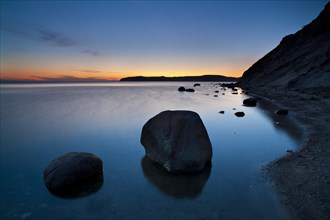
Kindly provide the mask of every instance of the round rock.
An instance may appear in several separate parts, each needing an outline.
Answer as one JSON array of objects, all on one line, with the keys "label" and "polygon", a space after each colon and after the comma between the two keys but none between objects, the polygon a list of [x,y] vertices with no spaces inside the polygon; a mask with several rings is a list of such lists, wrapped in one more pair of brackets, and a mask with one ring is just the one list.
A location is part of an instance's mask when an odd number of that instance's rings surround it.
[{"label": "round rock", "polygon": [[145,149],[147,157],[153,161],[160,164],[167,170],[174,173],[188,172],[194,172],[201,171],[207,163],[211,161],[212,155],[212,146],[206,129],[200,117],[197,113],[190,111],[163,111],[149,120],[143,127],[141,137],[141,142]]},{"label": "round rock", "polygon": [[92,180],[102,174],[103,165],[102,160],[95,155],[90,153],[82,152],[71,152],[63,155],[55,159],[48,165],[43,174],[44,180],[45,185],[51,190],[66,190],[69,188],[73,188],[80,185]]}]

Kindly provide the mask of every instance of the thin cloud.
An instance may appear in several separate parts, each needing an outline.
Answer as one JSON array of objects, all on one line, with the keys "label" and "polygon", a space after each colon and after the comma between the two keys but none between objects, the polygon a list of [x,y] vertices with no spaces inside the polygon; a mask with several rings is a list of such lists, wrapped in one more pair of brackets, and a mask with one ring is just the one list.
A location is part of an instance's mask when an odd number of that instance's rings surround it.
[{"label": "thin cloud", "polygon": [[50,82],[90,82],[105,81],[109,81],[107,80],[102,78],[92,77],[87,77],[83,78],[71,76],[66,76],[52,77],[48,77],[32,76],[33,78],[37,78],[39,80]]},{"label": "thin cloud", "polygon": [[8,19],[2,19],[5,21],[1,21],[1,30],[5,31],[14,35],[21,38],[37,41],[46,43],[53,46],[66,47],[70,47],[79,45],[79,42],[76,40],[57,32],[50,30],[39,25],[33,25]]},{"label": "thin cloud", "polygon": [[85,73],[96,74],[100,73],[107,74],[111,74],[109,75],[114,74],[114,75],[118,74],[122,75],[126,73],[122,72],[108,71],[102,71],[90,69],[72,69],[72,70],[81,72]]},{"label": "thin cloud", "polygon": [[99,52],[95,50],[85,49],[87,50],[83,50],[82,53],[82,54],[86,54],[96,57],[101,56]]},{"label": "thin cloud", "polygon": [[42,27],[36,27],[35,30],[38,34],[39,35],[38,40],[48,43],[55,46],[66,47],[70,47],[79,45],[80,44],[76,41],[75,40],[63,35],[64,34],[54,32],[46,29]]},{"label": "thin cloud", "polygon": [[[52,46],[63,47],[76,47],[83,46],[79,40],[75,39],[57,31],[51,30],[40,25],[33,24],[29,24],[24,22],[6,18],[1,20],[1,30],[14,35],[21,38],[35,41],[47,44]],[[88,49],[84,49],[81,53],[89,55],[95,57],[101,56],[100,52],[96,50]]]},{"label": "thin cloud", "polygon": [[86,73],[101,73],[101,71],[93,70],[78,70],[78,71]]}]

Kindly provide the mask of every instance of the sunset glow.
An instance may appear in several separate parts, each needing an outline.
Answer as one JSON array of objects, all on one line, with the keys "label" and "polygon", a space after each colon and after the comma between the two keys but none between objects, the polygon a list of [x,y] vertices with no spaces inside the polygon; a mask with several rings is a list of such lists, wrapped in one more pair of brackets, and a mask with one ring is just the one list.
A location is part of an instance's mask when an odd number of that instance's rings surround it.
[{"label": "sunset glow", "polygon": [[317,15],[327,1],[273,1],[269,2],[253,1],[213,1],[207,2],[191,1],[183,2],[179,1],[165,2],[139,1],[135,2],[127,1],[120,2],[104,1],[99,2],[85,1],[80,2],[76,1],[1,1],[1,72],[0,79],[5,80],[75,80],[79,79],[92,80],[118,80],[123,77],[134,76],[192,76],[212,74],[239,77],[255,62],[272,49],[277,46],[283,36],[296,32],[305,24]]}]

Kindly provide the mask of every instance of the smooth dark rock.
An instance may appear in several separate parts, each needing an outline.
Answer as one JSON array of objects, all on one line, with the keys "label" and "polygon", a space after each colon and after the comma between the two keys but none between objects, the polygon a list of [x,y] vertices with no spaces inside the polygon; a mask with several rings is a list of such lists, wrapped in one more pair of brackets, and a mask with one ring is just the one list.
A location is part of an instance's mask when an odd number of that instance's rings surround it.
[{"label": "smooth dark rock", "polygon": [[281,110],[277,110],[275,113],[275,114],[280,115],[287,115],[288,114],[288,110],[284,109],[280,109]]},{"label": "smooth dark rock", "polygon": [[217,90],[213,92],[218,93],[220,92]]},{"label": "smooth dark rock", "polygon": [[178,173],[183,172],[193,172],[200,171],[205,167],[206,163],[210,162],[212,157],[212,146],[206,129],[201,119],[197,113],[190,111],[164,111],[150,119],[143,127],[141,137],[141,142],[145,149],[147,156],[153,161],[161,165],[170,172]]},{"label": "smooth dark rock", "polygon": [[244,106],[248,106],[253,107],[257,105],[257,99],[255,98],[249,98],[244,100],[243,99],[243,104]]},{"label": "smooth dark rock", "polygon": [[186,90],[185,87],[182,86],[178,88],[179,93],[180,92],[184,92]]},{"label": "smooth dark rock", "polygon": [[93,154],[84,152],[71,152],[63,155],[52,161],[47,167],[44,171],[43,175],[45,184],[47,188],[53,191],[60,191],[64,190],[73,189],[79,186],[98,178],[102,173],[103,165],[102,160]]},{"label": "smooth dark rock", "polygon": [[195,87],[200,86],[202,85],[198,83],[195,83],[193,86]]},{"label": "smooth dark rock", "polygon": [[245,115],[245,113],[243,112],[237,112],[234,114],[238,117],[244,117]]},{"label": "smooth dark rock", "polygon": [[224,114],[226,112],[224,111],[219,111],[220,114]]},{"label": "smooth dark rock", "polygon": [[235,95],[239,93],[237,92],[233,92],[230,94],[235,94]]},{"label": "smooth dark rock", "polygon": [[213,95],[214,97],[218,97],[218,95]]}]

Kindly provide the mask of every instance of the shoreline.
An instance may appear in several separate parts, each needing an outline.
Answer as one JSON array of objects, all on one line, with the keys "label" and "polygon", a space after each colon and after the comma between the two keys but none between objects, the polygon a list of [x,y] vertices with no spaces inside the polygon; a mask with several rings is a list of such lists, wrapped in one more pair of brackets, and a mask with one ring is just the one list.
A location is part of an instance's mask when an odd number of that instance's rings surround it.
[{"label": "shoreline", "polygon": [[302,128],[302,139],[301,144],[296,151],[285,155],[268,163],[263,170],[269,183],[275,190],[280,200],[288,209],[293,219],[330,219],[330,119],[330,97],[329,88],[294,90],[258,88],[249,90],[250,96],[256,96],[272,102],[281,107],[289,110],[289,116],[295,124]]}]

